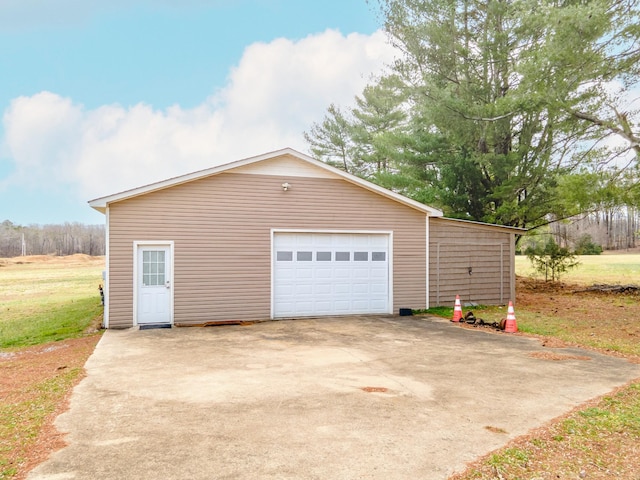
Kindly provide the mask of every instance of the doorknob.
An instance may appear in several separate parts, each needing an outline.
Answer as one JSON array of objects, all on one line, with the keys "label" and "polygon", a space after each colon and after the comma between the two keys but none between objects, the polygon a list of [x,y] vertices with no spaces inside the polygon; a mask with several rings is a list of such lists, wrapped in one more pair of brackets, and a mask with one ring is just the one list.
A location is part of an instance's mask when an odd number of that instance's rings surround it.
[{"label": "doorknob", "polygon": [[168,290],[170,287],[170,282],[168,279],[165,283],[165,286]]}]

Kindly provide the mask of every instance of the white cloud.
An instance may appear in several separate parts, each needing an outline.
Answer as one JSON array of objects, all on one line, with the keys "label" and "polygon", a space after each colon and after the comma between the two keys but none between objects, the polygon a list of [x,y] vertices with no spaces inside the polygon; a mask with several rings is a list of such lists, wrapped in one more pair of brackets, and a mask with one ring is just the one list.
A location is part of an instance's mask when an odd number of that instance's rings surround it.
[{"label": "white cloud", "polygon": [[117,105],[106,105],[96,109],[87,109],[67,98],[48,92],[14,99],[3,117],[5,129],[4,149],[15,164],[15,173],[4,182],[40,188],[55,186],[75,189],[85,200],[191,171],[289,146],[302,150],[306,149],[301,134],[315,121],[320,121],[329,103],[347,104],[362,90],[372,72],[378,73],[395,54],[381,31],[370,35],[352,34],[345,36],[335,31],[328,31],[295,42],[280,38],[269,43],[257,43],[247,47],[239,63],[231,72],[226,86],[196,108],[184,109],[177,105],[161,111],[143,103],[127,108]]},{"label": "white cloud", "polygon": [[82,124],[82,112],[69,100],[47,92],[43,92],[32,97],[21,97],[13,100],[10,107],[4,114],[5,133],[8,153],[14,158],[23,184],[32,187],[40,185],[58,177],[58,173],[73,168],[76,161],[78,145],[75,137]]}]

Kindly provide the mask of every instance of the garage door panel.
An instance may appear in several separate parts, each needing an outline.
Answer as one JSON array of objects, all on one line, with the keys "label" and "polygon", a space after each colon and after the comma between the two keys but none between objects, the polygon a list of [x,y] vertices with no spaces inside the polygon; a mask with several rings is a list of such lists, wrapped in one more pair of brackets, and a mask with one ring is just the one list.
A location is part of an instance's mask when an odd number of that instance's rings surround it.
[{"label": "garage door panel", "polygon": [[355,300],[352,302],[352,306],[355,310],[366,309],[370,308],[370,302],[367,300]]},{"label": "garage door panel", "polygon": [[372,238],[369,244],[369,246],[372,250],[377,251],[387,251],[387,239],[383,237],[379,237],[381,238]]},{"label": "garage door panel", "polygon": [[313,293],[313,286],[310,284],[306,285],[302,285],[300,284],[295,286],[295,293],[297,296],[302,295],[308,295]]},{"label": "garage door panel", "polygon": [[351,269],[343,267],[336,267],[334,270],[335,274],[335,278],[344,279],[349,279],[351,276]]},{"label": "garage door panel", "polygon": [[279,270],[279,275],[281,279],[286,280],[293,280],[295,277],[295,270],[291,268],[285,268],[281,267]]},{"label": "garage door panel", "polygon": [[291,296],[295,294],[295,285],[291,284],[283,284],[276,286],[275,291],[275,292],[278,297],[282,297]]},{"label": "garage door panel", "polygon": [[386,306],[386,299],[382,297],[377,298],[379,299],[375,299],[375,298],[371,300],[371,304],[375,306],[377,308],[381,308],[383,305]]},{"label": "garage door panel", "polygon": [[[311,280],[313,277],[313,269],[310,267],[306,267],[306,266],[295,270],[294,275],[296,279],[300,280],[303,279],[307,279]],[[290,277],[290,278],[294,278],[294,277]]]},{"label": "garage door panel", "polygon": [[295,303],[293,302],[287,302],[283,301],[278,303],[276,307],[284,314],[292,314],[295,310]]},{"label": "garage door panel", "polygon": [[328,315],[361,313],[389,313],[389,236],[385,234],[363,234],[275,233],[274,241],[274,317]]},{"label": "garage door panel", "polygon": [[331,235],[317,235],[301,234],[300,236],[304,238],[309,238],[310,244],[316,247],[333,247],[333,239]]},{"label": "garage door panel", "polygon": [[353,277],[356,281],[359,280],[369,280],[371,275],[371,269],[369,268],[363,268],[359,266],[353,269]]},{"label": "garage door panel", "polygon": [[332,303],[329,299],[324,301],[315,301],[314,304],[314,309],[317,315],[318,314],[330,314],[332,311]]},{"label": "garage door panel", "polygon": [[369,292],[369,284],[357,283],[353,285],[353,293],[356,294],[368,294]]},{"label": "garage door panel", "polygon": [[312,309],[313,307],[313,302],[309,301],[298,301],[294,303],[295,307],[295,311],[300,310]]},{"label": "garage door panel", "polygon": [[315,287],[311,293],[312,293],[316,295],[331,295],[332,293],[332,285],[330,284],[320,284]]},{"label": "garage door panel", "polygon": [[370,270],[370,277],[373,279],[386,279],[388,274],[388,269],[387,267],[383,268],[373,267]]},{"label": "garage door panel", "polygon": [[330,279],[333,277],[331,268],[323,267],[315,269],[315,278],[320,280],[325,279]]}]

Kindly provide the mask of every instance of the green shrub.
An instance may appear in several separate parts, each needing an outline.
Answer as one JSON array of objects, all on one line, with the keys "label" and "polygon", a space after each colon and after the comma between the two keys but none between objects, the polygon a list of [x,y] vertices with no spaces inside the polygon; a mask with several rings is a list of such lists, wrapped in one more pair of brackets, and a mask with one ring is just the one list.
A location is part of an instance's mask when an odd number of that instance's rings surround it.
[{"label": "green shrub", "polygon": [[579,265],[574,255],[565,247],[561,247],[550,237],[544,245],[539,245],[535,247],[528,247],[525,252],[536,272],[544,276],[546,281],[550,280],[553,281],[559,280],[561,274],[565,273],[566,271]]},{"label": "green shrub", "polygon": [[574,251],[575,255],[600,255],[603,251],[602,247],[598,244],[594,243],[592,237],[588,234],[584,234],[577,240]]}]

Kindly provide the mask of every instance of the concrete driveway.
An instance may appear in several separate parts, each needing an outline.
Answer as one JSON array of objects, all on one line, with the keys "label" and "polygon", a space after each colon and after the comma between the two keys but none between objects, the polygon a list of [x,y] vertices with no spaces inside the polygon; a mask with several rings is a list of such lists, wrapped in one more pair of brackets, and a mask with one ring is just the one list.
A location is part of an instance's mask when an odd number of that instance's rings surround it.
[{"label": "concrete driveway", "polygon": [[[548,349],[532,338],[464,329],[447,321],[414,317],[302,319],[240,326],[162,330],[107,331],[86,366],[88,375],[73,392],[70,410],[58,418],[55,425],[67,434],[68,445],[30,473],[29,480],[98,479],[444,479],[471,461],[584,402],[640,376],[640,365],[578,349]],[[541,352],[560,354],[564,360],[536,358]]]}]

